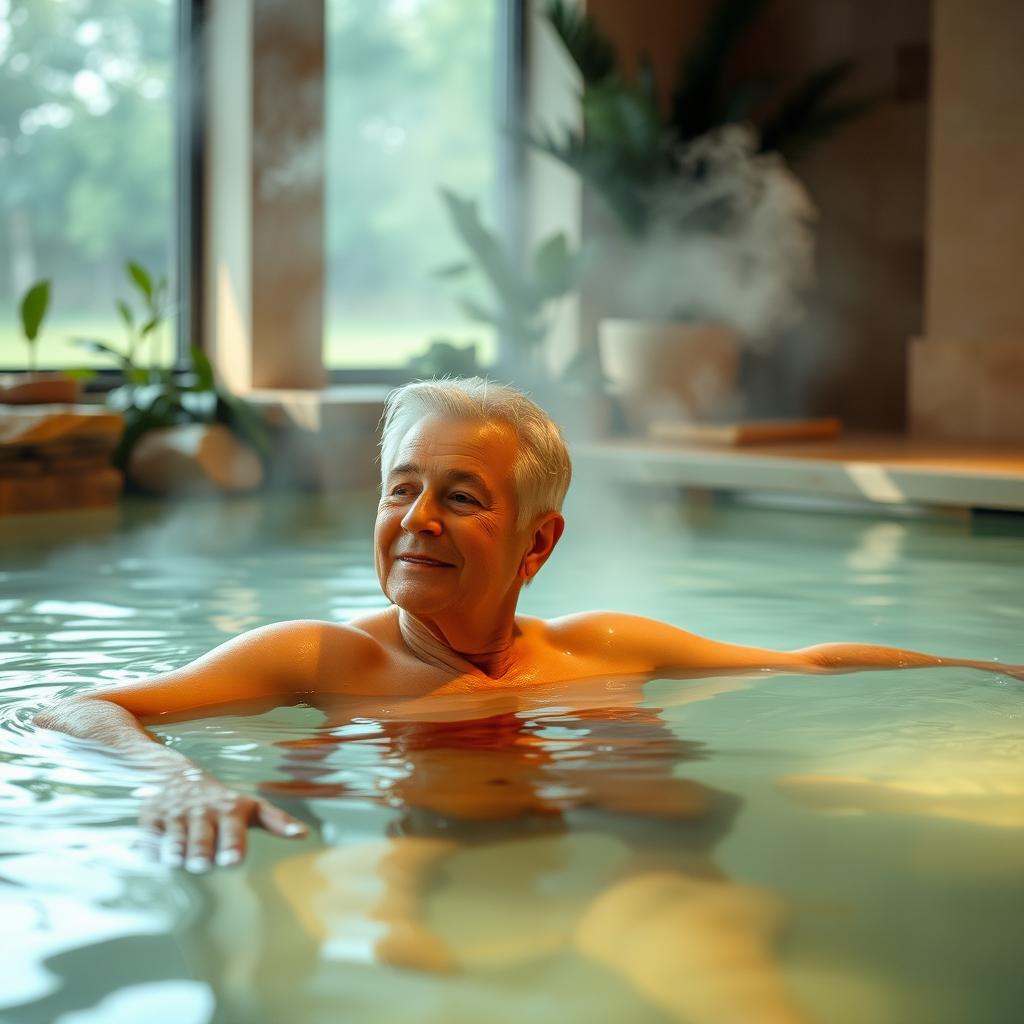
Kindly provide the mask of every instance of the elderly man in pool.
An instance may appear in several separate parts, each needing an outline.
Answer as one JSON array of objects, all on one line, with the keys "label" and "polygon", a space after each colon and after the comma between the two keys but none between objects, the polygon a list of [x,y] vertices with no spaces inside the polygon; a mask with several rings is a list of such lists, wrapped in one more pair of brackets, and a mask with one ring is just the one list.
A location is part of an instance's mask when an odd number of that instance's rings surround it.
[{"label": "elderly man in pool", "polygon": [[245,699],[316,700],[317,695],[354,694],[391,699],[518,690],[556,682],[614,677],[645,679],[779,671],[805,673],[940,666],[970,667],[1024,677],[1024,667],[948,658],[864,644],[828,643],[787,652],[716,642],[654,620],[610,612],[583,612],[548,621],[515,614],[520,591],[540,572],[562,535],[564,523],[560,510],[572,475],[568,452],[557,426],[541,409],[516,390],[475,378],[410,384],[393,392],[387,402],[381,446],[382,490],[375,526],[375,570],[391,606],[343,624],[304,619],[277,623],[242,634],[181,669],[139,682],[77,696],[38,714],[36,724],[104,744],[114,754],[146,765],[160,782],[159,795],[150,804],[144,820],[165,836],[170,859],[198,868],[238,862],[245,853],[247,827],[255,824],[284,837],[304,834],[305,826],[270,803],[233,791],[178,753],[159,744],[140,725],[139,718],[200,710]]}]

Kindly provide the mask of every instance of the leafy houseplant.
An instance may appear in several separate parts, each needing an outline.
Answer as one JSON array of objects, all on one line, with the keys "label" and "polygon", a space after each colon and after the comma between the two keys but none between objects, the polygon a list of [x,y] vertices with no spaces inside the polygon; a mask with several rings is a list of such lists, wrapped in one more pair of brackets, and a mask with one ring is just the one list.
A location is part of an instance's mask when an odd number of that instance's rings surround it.
[{"label": "leafy houseplant", "polygon": [[19,311],[24,335],[29,348],[29,373],[36,373],[36,347],[39,331],[48,309],[50,298],[50,280],[42,280],[30,287],[26,292],[20,304]]},{"label": "leafy houseplant", "polygon": [[553,315],[553,304],[576,287],[579,270],[578,256],[571,251],[564,233],[553,234],[537,245],[523,269],[502,240],[481,222],[476,203],[443,189],[442,198],[452,226],[471,257],[442,269],[438,275],[453,280],[463,280],[474,271],[486,282],[489,298],[484,302],[463,293],[458,299],[460,307],[471,320],[497,329],[503,350],[498,369],[500,374],[518,378],[528,385],[544,379],[542,360],[542,343],[550,328]]},{"label": "leafy houseplant", "polygon": [[37,369],[37,348],[42,325],[49,307],[51,292],[50,280],[40,280],[27,289],[19,305],[19,318],[29,353],[27,372],[9,375],[0,380],[0,403],[13,404],[63,404],[75,402],[80,392],[80,378],[88,375],[77,371],[40,373]]},{"label": "leafy houseplant", "polygon": [[617,386],[630,424],[639,429],[656,416],[735,415],[739,408],[735,390],[740,347],[767,349],[782,329],[799,320],[813,278],[814,206],[786,162],[869,108],[874,100],[835,100],[834,94],[853,69],[848,62],[837,63],[816,72],[771,104],[777,83],[734,76],[730,65],[735,49],[766,4],[766,0],[715,0],[692,45],[681,54],[667,112],[659,105],[659,88],[648,60],[631,79],[623,73],[615,47],[593,18],[563,0],[549,0],[544,14],[582,78],[581,125],[539,132],[529,142],[577,172],[589,193],[604,201],[591,209],[586,234],[589,276],[584,288],[603,317],[599,330],[602,368]]},{"label": "leafy houseplant", "polygon": [[874,106],[874,98],[833,100],[834,93],[851,75],[854,65],[844,60],[815,71],[771,106],[767,102],[779,84],[766,78],[739,78],[731,74],[730,60],[736,48],[764,8],[768,0],[716,0],[691,47],[680,56],[668,114],[663,116],[658,104],[659,89],[649,60],[643,61],[633,81],[621,72],[617,51],[593,18],[564,0],[548,0],[546,18],[582,77],[582,128],[563,127],[557,135],[544,130],[530,142],[571,168],[605,199],[629,233],[640,237],[651,227],[659,211],[660,193],[666,188],[686,188],[686,178],[698,183],[707,173],[698,160],[681,169],[679,157],[687,145],[728,125],[748,124],[754,132],[758,154],[774,153],[789,162]]},{"label": "leafy houseplant", "polygon": [[[787,163],[875,104],[874,98],[836,99],[834,94],[854,70],[849,62],[838,62],[816,71],[772,103],[778,82],[734,76],[730,59],[768,0],[715,0],[692,45],[680,57],[667,114],[658,105],[658,84],[648,61],[631,80],[622,72],[616,50],[594,19],[563,0],[549,0],[545,16],[582,78],[582,126],[542,132],[530,142],[578,173],[589,190],[603,199],[612,217],[593,243],[598,291],[618,303],[617,315],[653,315],[660,319],[715,319],[732,324],[749,343],[769,342],[774,332],[799,318],[805,294],[813,279],[813,205]],[[620,266],[632,267],[624,281]]]},{"label": "leafy houseplant", "polygon": [[[151,430],[191,423],[222,424],[253,448],[264,462],[270,455],[268,432],[260,418],[245,402],[216,383],[210,362],[200,348],[190,345],[188,366],[183,373],[154,364],[155,342],[165,322],[167,310],[167,282],[163,277],[157,281],[139,264],[130,262],[126,266],[127,276],[138,294],[142,313],[135,312],[129,302],[117,301],[118,313],[126,329],[128,344],[124,351],[106,341],[90,338],[75,338],[79,346],[113,357],[121,367],[124,383],[107,394],[107,404],[123,414],[126,427],[114,456],[115,465],[125,469],[133,449],[142,436]],[[151,342],[149,364],[138,363],[139,352],[148,338]]]}]

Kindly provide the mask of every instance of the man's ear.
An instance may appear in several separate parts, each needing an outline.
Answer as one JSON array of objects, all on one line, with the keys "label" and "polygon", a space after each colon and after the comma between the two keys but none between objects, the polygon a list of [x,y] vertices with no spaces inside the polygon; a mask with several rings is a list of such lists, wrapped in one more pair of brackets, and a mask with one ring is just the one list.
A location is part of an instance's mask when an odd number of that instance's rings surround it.
[{"label": "man's ear", "polygon": [[544,516],[534,528],[531,538],[531,544],[523,556],[519,570],[520,577],[528,582],[535,576],[551,554],[563,533],[565,524],[563,516],[555,511]]}]

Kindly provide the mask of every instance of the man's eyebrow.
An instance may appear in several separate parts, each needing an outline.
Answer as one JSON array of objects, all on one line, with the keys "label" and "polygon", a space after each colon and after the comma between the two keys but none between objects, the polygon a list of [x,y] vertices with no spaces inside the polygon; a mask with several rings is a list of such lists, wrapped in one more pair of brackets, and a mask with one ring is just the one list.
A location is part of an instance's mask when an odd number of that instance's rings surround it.
[{"label": "man's eyebrow", "polygon": [[479,487],[483,492],[489,496],[491,492],[487,485],[481,476],[474,472],[466,470],[451,470],[445,475],[452,481],[472,484]]},{"label": "man's eyebrow", "polygon": [[[491,491],[482,477],[474,471],[454,469],[448,471],[445,475],[448,480],[455,482],[466,483],[478,486],[487,496],[491,497]],[[396,476],[407,475],[419,475],[422,471],[420,465],[413,463],[403,463],[393,467],[388,474],[388,479]]]}]

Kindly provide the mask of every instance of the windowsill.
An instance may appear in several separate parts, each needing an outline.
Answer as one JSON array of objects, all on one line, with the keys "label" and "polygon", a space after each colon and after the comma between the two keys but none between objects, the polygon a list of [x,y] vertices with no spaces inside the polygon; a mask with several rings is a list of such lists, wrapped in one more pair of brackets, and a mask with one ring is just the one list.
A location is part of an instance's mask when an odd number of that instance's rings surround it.
[{"label": "windowsill", "polygon": [[332,385],[322,389],[252,389],[239,396],[282,425],[288,425],[317,433],[323,433],[341,428],[347,432],[370,423],[374,432],[383,408],[385,399],[392,387],[385,384]]},{"label": "windowsill", "polygon": [[735,448],[665,442],[639,438],[611,438],[575,446],[572,453],[581,477],[588,473],[621,482],[676,486],[706,490],[775,492],[852,501],[890,507],[902,505],[961,509],[982,508],[1024,512],[1024,446],[924,441],[900,435],[851,436],[829,441],[765,445]]}]

